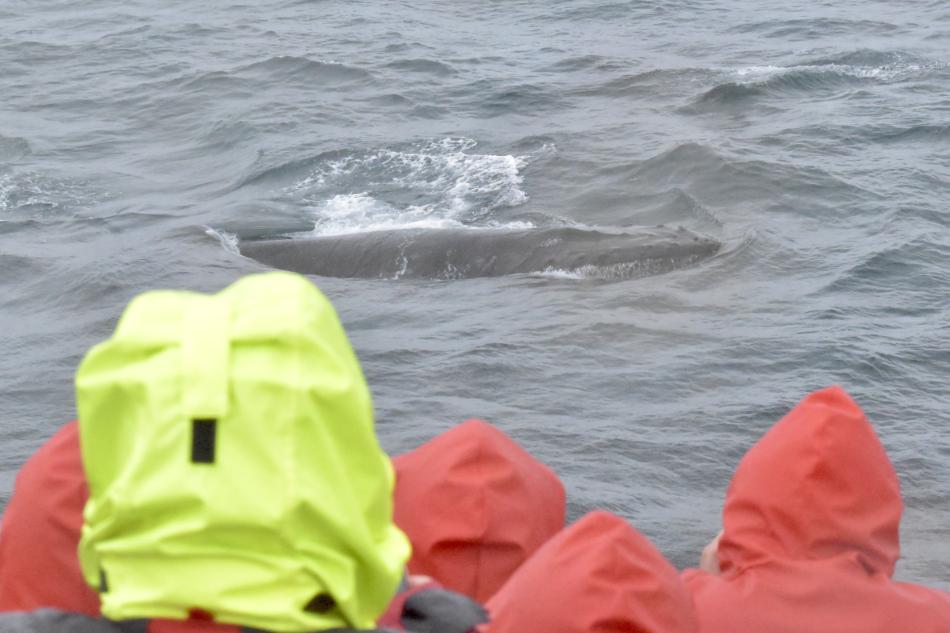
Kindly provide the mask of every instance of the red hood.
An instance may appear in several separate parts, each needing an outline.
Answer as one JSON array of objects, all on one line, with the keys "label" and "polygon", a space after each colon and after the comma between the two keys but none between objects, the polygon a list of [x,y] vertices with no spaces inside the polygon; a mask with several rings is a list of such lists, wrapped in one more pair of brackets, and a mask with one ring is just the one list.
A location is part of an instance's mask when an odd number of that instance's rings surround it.
[{"label": "red hood", "polygon": [[900,552],[898,530],[902,506],[897,476],[877,436],[858,405],[838,386],[815,392],[804,399],[751,448],[740,463],[728,490],[723,513],[724,534],[718,549],[723,573],[728,575],[769,560],[811,560],[845,556],[856,557],[868,571],[891,575]]},{"label": "red hood", "polygon": [[585,516],[545,544],[508,582],[487,604],[492,621],[482,629],[484,633],[610,633],[623,631],[641,633],[696,633],[697,625],[692,602],[676,571],[650,543],[624,520],[603,511],[595,511]]},{"label": "red hood", "polygon": [[563,486],[555,474],[522,449],[502,432],[483,421],[469,420],[408,453],[393,459],[397,475],[394,506],[394,520],[408,535],[414,548],[409,568],[411,573],[431,576],[446,587],[465,594],[481,602],[486,601],[531,554],[564,526],[565,498]]},{"label": "red hood", "polygon": [[0,539],[0,611],[26,611],[47,607],[94,616],[99,615],[99,597],[85,582],[80,572],[77,551],[82,514],[88,495],[80,454],[77,423],[74,421],[64,426],[27,461],[17,476],[14,493],[5,511]]}]

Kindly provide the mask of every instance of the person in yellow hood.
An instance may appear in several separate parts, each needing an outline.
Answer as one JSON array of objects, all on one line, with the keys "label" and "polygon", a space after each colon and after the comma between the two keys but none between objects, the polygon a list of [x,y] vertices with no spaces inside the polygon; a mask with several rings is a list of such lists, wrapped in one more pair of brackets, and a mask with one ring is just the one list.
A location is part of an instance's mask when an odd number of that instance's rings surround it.
[{"label": "person in yellow hood", "polygon": [[[149,291],[130,302],[112,337],[87,353],[75,376],[82,460],[89,489],[78,556],[84,578],[99,594],[103,619],[51,612],[0,616],[0,631],[70,629],[93,632],[114,623],[187,621],[278,632],[372,630],[403,582],[410,544],[392,520],[393,469],[375,436],[370,394],[356,358],[331,303],[306,279],[291,273],[277,272],[245,277],[216,295],[174,291]],[[481,610],[450,597],[447,603],[461,616],[444,629],[468,630],[481,619]]]}]

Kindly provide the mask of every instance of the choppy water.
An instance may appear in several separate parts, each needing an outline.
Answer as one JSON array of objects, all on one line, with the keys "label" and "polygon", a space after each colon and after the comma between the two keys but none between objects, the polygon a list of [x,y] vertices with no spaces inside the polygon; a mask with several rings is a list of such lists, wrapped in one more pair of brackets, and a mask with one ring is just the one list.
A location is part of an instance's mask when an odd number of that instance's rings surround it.
[{"label": "choppy water", "polygon": [[223,247],[219,237],[305,232],[328,234],[396,227],[535,226],[553,221],[599,227],[678,224],[723,241],[723,251],[709,262],[668,274],[616,282],[536,276],[446,281],[317,279],[341,313],[373,388],[382,440],[393,451],[405,450],[469,415],[495,421],[558,471],[567,483],[572,516],[599,505],[628,517],[680,565],[687,565],[715,530],[724,488],[741,453],[808,390],[840,382],[865,406],[897,465],[906,499],[901,576],[950,588],[950,435],[948,428],[950,245],[950,6],[944,2],[681,0],[659,3],[526,0],[400,3],[286,0],[211,3],[84,0],[0,1],[0,503],[8,497],[18,465],[74,411],[71,375],[85,349],[108,334],[123,306],[136,292],[155,287],[221,288],[238,276],[265,268]]}]

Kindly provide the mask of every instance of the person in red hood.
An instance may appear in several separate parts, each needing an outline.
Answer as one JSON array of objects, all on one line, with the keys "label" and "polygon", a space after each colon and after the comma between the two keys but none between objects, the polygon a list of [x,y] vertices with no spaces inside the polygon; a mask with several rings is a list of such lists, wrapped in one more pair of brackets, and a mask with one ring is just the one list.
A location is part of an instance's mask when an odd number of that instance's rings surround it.
[{"label": "person in red hood", "polygon": [[891,580],[899,554],[899,526],[902,504],[897,476],[879,440],[858,405],[838,386],[811,393],[751,448],[739,464],[728,490],[723,513],[723,531],[715,546],[717,562],[707,555],[706,570],[688,570],[682,575],[694,599],[702,633],[950,633],[950,596],[941,592]]},{"label": "person in red hood", "polygon": [[29,459],[17,475],[15,491],[6,508],[0,533],[0,612],[33,610],[46,607],[97,617],[100,612],[99,596],[85,581],[81,575],[77,553],[83,511],[88,495],[79,446],[78,426],[75,421],[64,426]]},{"label": "person in red hood", "polygon": [[394,496],[394,521],[409,536],[414,551],[408,565],[409,573],[430,576],[447,588],[464,594],[480,602],[487,600],[530,555],[565,525],[565,490],[558,477],[498,429],[481,420],[468,420],[408,453],[393,459],[397,478]]},{"label": "person in red hood", "polygon": [[521,567],[486,605],[491,616],[490,622],[479,629],[483,633],[696,633],[698,629],[691,599],[677,572],[647,539],[621,518],[603,511],[596,511],[586,515],[549,541],[526,563]]},{"label": "person in red hood", "polygon": [[[84,509],[89,493],[82,462],[77,421],[73,421],[63,426],[31,456],[18,473],[13,494],[5,510],[0,527],[0,613],[21,612],[41,612],[53,622],[52,628],[86,627],[96,631],[96,620],[74,621],[73,615],[100,617],[100,597],[85,581],[81,573],[77,554]],[[445,591],[436,583],[410,577],[411,588],[398,594],[379,622],[390,630],[461,632],[468,631],[468,623],[481,621],[481,608]],[[149,623],[148,633],[240,633],[241,627],[211,622],[155,620]],[[103,633],[116,633],[102,624]]]},{"label": "person in red hood", "polygon": [[[459,591],[483,603],[533,552],[565,525],[565,491],[558,477],[496,428],[481,420],[469,420],[393,461],[397,472],[393,517],[413,542],[414,552],[408,567],[410,573],[430,576],[447,588]],[[80,453],[77,423],[71,422],[63,427],[28,460],[18,475],[15,491],[5,511],[0,542],[0,612],[27,611],[46,607],[95,617],[99,615],[99,597],[83,580],[76,555],[83,510],[88,494]],[[398,614],[387,616],[387,625],[398,621]],[[419,603],[427,598],[420,596],[412,599]]]}]

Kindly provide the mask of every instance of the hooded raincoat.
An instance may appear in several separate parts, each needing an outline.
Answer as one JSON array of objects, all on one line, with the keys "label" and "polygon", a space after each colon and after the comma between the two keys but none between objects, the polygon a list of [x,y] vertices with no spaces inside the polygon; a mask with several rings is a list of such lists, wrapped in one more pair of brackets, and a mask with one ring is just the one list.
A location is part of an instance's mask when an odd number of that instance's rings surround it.
[{"label": "hooded raincoat", "polygon": [[112,337],[89,350],[76,372],[76,394],[83,465],[89,490],[78,553],[85,580],[100,591],[103,615],[115,620],[142,618],[186,619],[197,617],[273,631],[307,631],[340,628],[370,628],[398,589],[410,550],[408,540],[392,521],[393,468],[376,438],[369,389],[333,306],[311,282],[299,275],[277,272],[244,277],[215,295],[176,291],[153,291],[137,296],[125,310]]},{"label": "hooded raincoat", "polygon": [[77,423],[71,422],[63,427],[30,458],[18,473],[13,494],[5,511],[0,536],[0,611],[30,611],[42,608],[52,608],[93,616],[99,615],[99,596],[82,578],[77,553],[83,510],[88,497],[88,489],[82,468]]},{"label": "hooded raincoat", "polygon": [[[85,581],[80,570],[77,551],[82,523],[82,512],[88,497],[88,488],[82,468],[77,421],[62,426],[23,466],[17,476],[14,492],[7,506],[0,531],[0,631],[10,630],[22,633],[30,631],[73,630],[85,633],[122,633],[107,623],[92,620],[100,613],[100,597]],[[389,629],[417,632],[438,631],[444,633],[463,632],[484,619],[481,607],[430,583],[398,594],[379,623]],[[241,627],[200,620],[183,621],[154,619],[140,633],[240,633]],[[1,614],[17,612],[19,617],[9,619]]]},{"label": "hooded raincoat", "polygon": [[950,633],[950,595],[914,585],[891,580],[899,554],[898,526],[903,509],[897,476],[882,446],[860,408],[841,388],[833,387],[811,394],[773,427],[741,460],[728,490],[723,515],[724,533],[719,543],[720,577],[691,569],[683,574],[696,603],[701,633]]},{"label": "hooded raincoat", "polygon": [[676,571],[648,540],[622,519],[604,511],[595,511],[583,517],[549,541],[517,571],[487,605],[492,621],[481,629],[483,633],[696,633],[697,627],[691,600]]},{"label": "hooded raincoat", "polygon": [[411,573],[430,576],[445,587],[469,596],[480,602],[487,600],[532,553],[565,525],[565,494],[563,486],[554,472],[534,458],[498,429],[481,420],[469,420],[440,435],[412,451],[394,459],[397,478],[394,501],[394,519],[410,539],[414,550],[408,566]]},{"label": "hooded raincoat", "polygon": [[[79,426],[68,425],[31,460],[21,475],[0,536],[0,572],[4,610],[94,615],[100,610],[114,620],[140,620],[191,631],[213,621],[274,631],[370,628],[400,585],[410,543],[392,521],[393,467],[375,438],[369,393],[355,357],[330,303],[310,282],[296,274],[274,273],[246,277],[215,296],[166,291],[141,294],[128,306],[112,338],[90,350],[76,374]],[[75,582],[80,568],[87,588]]]}]

